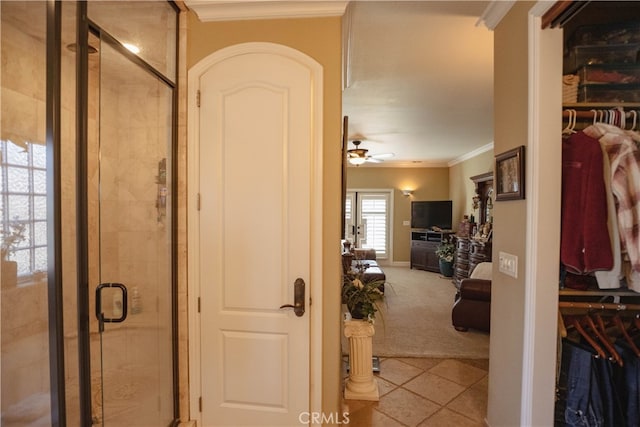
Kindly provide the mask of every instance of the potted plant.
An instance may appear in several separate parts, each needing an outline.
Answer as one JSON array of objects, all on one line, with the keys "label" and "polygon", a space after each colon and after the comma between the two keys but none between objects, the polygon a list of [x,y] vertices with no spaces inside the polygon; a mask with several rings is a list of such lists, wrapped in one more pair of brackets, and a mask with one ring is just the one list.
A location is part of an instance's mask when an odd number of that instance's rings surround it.
[{"label": "potted plant", "polygon": [[449,239],[443,239],[441,243],[437,247],[435,253],[439,259],[439,266],[441,274],[446,277],[453,277],[453,263],[455,251],[455,246],[453,242]]},{"label": "potted plant", "polygon": [[382,297],[383,293],[379,288],[384,284],[384,280],[379,280],[363,281],[363,275],[364,271],[369,265],[361,263],[355,269],[346,273],[343,277],[342,300],[351,314],[352,318],[366,320],[372,322],[375,318],[375,314],[378,310],[377,303]]},{"label": "potted plant", "polygon": [[9,259],[10,255],[14,253],[20,243],[25,240],[26,224],[15,219],[9,222],[8,231],[0,231],[2,238],[0,245],[0,256],[2,264],[2,287],[8,287],[15,286],[17,282],[17,262]]}]

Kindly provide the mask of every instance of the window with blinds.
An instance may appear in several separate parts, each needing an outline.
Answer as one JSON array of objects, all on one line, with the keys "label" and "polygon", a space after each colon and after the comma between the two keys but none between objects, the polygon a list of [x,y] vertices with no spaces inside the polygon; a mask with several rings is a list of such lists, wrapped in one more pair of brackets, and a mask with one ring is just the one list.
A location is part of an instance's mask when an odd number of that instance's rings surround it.
[{"label": "window with blinds", "polygon": [[367,249],[375,249],[377,258],[386,258],[389,256],[390,212],[390,192],[347,192],[345,211],[345,226],[347,238],[355,243],[355,247]]}]

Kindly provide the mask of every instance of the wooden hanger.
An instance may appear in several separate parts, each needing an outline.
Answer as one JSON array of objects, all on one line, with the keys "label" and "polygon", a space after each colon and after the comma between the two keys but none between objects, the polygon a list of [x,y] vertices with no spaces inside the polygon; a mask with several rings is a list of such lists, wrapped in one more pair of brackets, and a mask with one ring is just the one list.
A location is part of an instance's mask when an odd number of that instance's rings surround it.
[{"label": "wooden hanger", "polygon": [[640,349],[636,345],[627,332],[627,331],[621,318],[617,312],[612,318],[613,322],[621,333],[624,339],[638,358],[640,358]]},{"label": "wooden hanger", "polygon": [[591,336],[585,331],[581,325],[579,320],[575,317],[569,318],[569,322],[587,342],[593,349],[597,354],[600,358],[607,358],[607,356],[603,349],[599,346]]},{"label": "wooden hanger", "polygon": [[[592,313],[593,318],[596,320],[594,324],[595,329],[594,331],[601,342],[602,342],[613,358],[622,368],[623,362],[622,358],[613,345],[612,342],[607,333],[605,325],[600,313]],[[590,318],[592,316],[587,316]]]},{"label": "wooden hanger", "polygon": [[640,330],[640,314],[636,314],[630,323],[630,325],[628,329],[627,330],[627,334],[631,336],[632,334],[636,335]]},{"label": "wooden hanger", "polygon": [[[623,366],[623,362],[620,356],[612,345],[607,336],[602,334],[599,329],[594,322],[590,315],[586,314],[580,318],[580,322],[582,326],[587,326],[593,333],[600,342],[606,349],[614,360],[622,366]],[[602,319],[598,317],[602,323]],[[604,325],[602,325],[602,326],[604,330]]]},{"label": "wooden hanger", "polygon": [[567,332],[563,317],[559,309],[558,312],[558,331],[559,335],[563,338],[567,338]]}]

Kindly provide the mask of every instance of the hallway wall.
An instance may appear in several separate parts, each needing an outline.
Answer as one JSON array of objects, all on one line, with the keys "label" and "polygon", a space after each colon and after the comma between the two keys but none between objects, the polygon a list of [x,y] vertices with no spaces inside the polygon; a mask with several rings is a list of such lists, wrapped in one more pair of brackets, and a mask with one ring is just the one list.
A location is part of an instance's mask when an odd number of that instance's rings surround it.
[{"label": "hallway wall", "polygon": [[[493,426],[520,425],[522,390],[523,346],[525,294],[526,244],[526,218],[527,200],[494,202],[493,252],[503,251],[518,256],[518,279],[494,271],[492,284],[491,327],[490,371],[487,422]],[[528,56],[529,52],[528,37],[528,12],[536,2],[518,1],[495,29],[494,42],[494,82],[495,135],[494,152],[499,154],[521,145],[526,145],[528,140]]]},{"label": "hallway wall", "polygon": [[475,195],[475,186],[470,177],[493,171],[494,155],[494,150],[490,150],[449,167],[449,176],[450,186],[449,197],[453,202],[453,221],[455,230],[465,214],[466,215],[474,214],[478,222],[478,211],[473,212],[472,205],[472,199]]},{"label": "hallway wall", "polygon": [[[403,221],[411,221],[411,201],[436,200],[448,200],[450,187],[449,178],[449,170],[445,167],[421,168],[386,167],[349,167],[347,171],[347,189],[394,189],[393,224],[393,259],[389,262],[403,262],[408,264],[410,260],[410,226],[403,225]],[[414,191],[410,197],[402,194],[402,189],[410,189]]]}]

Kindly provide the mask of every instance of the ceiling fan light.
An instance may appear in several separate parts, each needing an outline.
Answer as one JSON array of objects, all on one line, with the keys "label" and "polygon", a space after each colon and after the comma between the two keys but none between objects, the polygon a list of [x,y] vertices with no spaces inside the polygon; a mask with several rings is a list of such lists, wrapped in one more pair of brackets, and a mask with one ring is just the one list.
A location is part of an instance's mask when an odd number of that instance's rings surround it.
[{"label": "ceiling fan light", "polygon": [[347,160],[349,160],[349,164],[350,163],[357,166],[362,164],[366,162],[366,158],[364,157],[351,157]]}]

